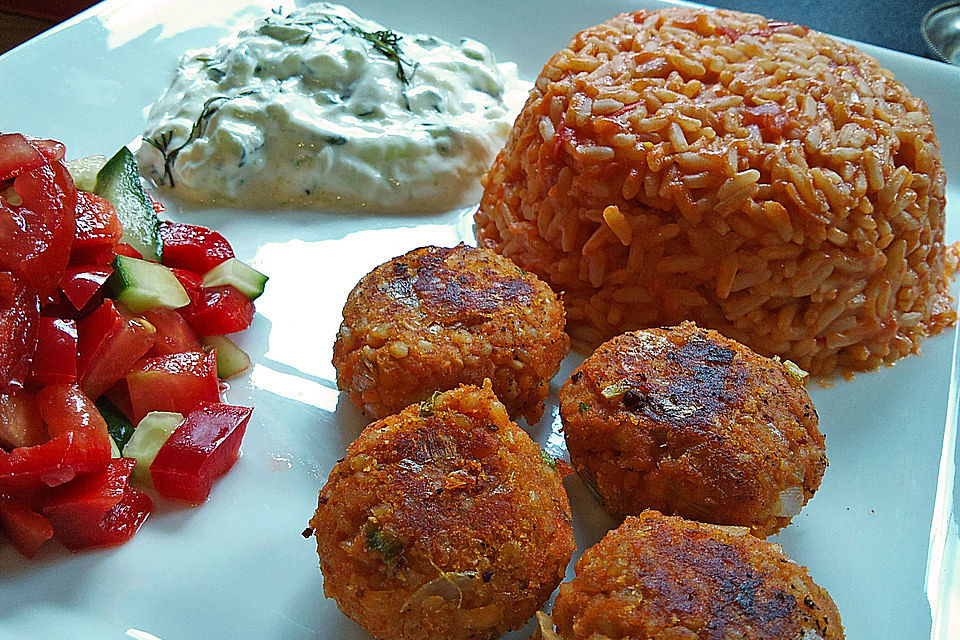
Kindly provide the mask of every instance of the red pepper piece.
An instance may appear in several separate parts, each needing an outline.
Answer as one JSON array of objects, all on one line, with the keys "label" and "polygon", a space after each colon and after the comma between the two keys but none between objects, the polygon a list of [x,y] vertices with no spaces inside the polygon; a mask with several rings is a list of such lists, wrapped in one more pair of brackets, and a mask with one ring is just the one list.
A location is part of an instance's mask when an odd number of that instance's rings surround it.
[{"label": "red pepper piece", "polygon": [[231,284],[200,289],[197,300],[180,310],[189,323],[200,336],[223,335],[238,332],[246,329],[251,325],[255,312],[254,303]]},{"label": "red pepper piece", "polygon": [[165,497],[186,501],[199,504],[206,500],[214,481],[231,468],[238,458],[240,446],[252,409],[244,407],[216,403],[204,405],[190,413],[182,425],[177,428],[158,452],[150,470],[156,490]]},{"label": "red pepper piece", "polygon": [[143,312],[142,316],[156,328],[156,338],[153,346],[147,355],[153,357],[192,351],[201,351],[201,345],[197,335],[177,311],[170,309],[160,307]]},{"label": "red pepper piece", "polygon": [[23,201],[21,205],[11,206],[0,200],[0,268],[16,274],[33,288],[43,300],[54,295],[69,260],[71,247],[75,234],[75,218],[77,191],[71,177],[61,161],[54,162],[20,174],[14,182],[14,189]]},{"label": "red pepper piece", "polygon": [[158,201],[154,200],[148,193],[147,197],[151,204],[156,214],[160,216],[165,213],[166,209],[164,205]]},{"label": "red pepper piece", "polygon": [[23,392],[13,395],[0,395],[0,447],[10,450],[20,447],[29,447],[45,443],[50,439],[38,408],[34,394]]},{"label": "red pepper piece", "polygon": [[132,538],[154,508],[152,501],[146,494],[127,485],[119,502],[99,520],[91,521],[79,521],[67,526],[63,526],[56,531],[57,537],[63,545],[72,551],[100,548],[120,545]]},{"label": "red pepper piece", "polygon": [[77,324],[75,320],[55,318],[41,317],[38,328],[38,343],[33,360],[32,381],[40,385],[77,382]]},{"label": "red pepper piece", "polygon": [[128,479],[136,463],[134,458],[111,459],[103,469],[84,475],[51,490],[43,500],[42,514],[50,521],[55,533],[70,532],[79,523],[97,523],[114,507],[120,502],[128,485]]},{"label": "red pepper piece", "polygon": [[121,223],[112,204],[105,199],[95,194],[79,191],[77,195],[76,220],[76,235],[72,249],[71,262],[76,264],[89,263],[101,264],[106,255],[112,256],[115,248],[123,234]]},{"label": "red pepper piece", "polygon": [[88,397],[96,398],[124,376],[131,368],[152,346],[155,335],[155,329],[141,318],[130,317],[120,312],[111,300],[105,300],[99,308],[80,321],[78,331],[78,345],[79,353],[78,370],[83,391]]},{"label": "red pepper piece", "polygon": [[203,276],[191,271],[170,266],[170,270],[177,278],[184,287],[193,302],[199,296],[199,292],[202,287]]},{"label": "red pepper piece", "polygon": [[29,286],[11,273],[0,272],[0,393],[7,394],[21,390],[25,385],[37,344],[37,336],[39,321],[39,299]]},{"label": "red pepper piece", "polygon": [[26,558],[34,558],[43,543],[53,537],[53,529],[50,522],[42,515],[33,511],[25,500],[8,496],[0,496],[0,528],[10,539],[19,552]]},{"label": "red pepper piece", "polygon": [[134,413],[133,422],[138,423],[149,411],[170,411],[187,415],[202,402],[219,402],[219,390],[215,353],[194,352],[178,353],[141,360],[126,377]]},{"label": "red pepper piece", "polygon": [[111,455],[109,443],[100,433],[89,429],[81,429],[56,437],[41,445],[17,448],[8,454],[0,451],[0,493],[20,496],[32,494],[45,487],[57,486],[70,481],[79,474],[100,469],[109,462]]},{"label": "red pepper piece", "polygon": [[[100,290],[113,271],[112,266],[82,265],[80,266],[71,266],[67,268],[60,282],[60,288],[72,306],[78,311],[82,310]],[[111,261],[114,254],[111,249]]]},{"label": "red pepper piece", "polygon": [[160,233],[163,244],[163,262],[164,266],[184,268],[202,274],[230,258],[234,257],[234,252],[225,238],[219,233],[201,226],[183,224],[170,221],[162,221],[160,228]]}]

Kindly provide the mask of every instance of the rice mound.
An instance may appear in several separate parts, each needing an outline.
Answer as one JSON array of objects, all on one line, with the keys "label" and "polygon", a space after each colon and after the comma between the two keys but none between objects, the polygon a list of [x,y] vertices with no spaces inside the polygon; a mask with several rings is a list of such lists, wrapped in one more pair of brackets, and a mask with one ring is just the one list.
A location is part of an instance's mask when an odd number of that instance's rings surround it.
[{"label": "rice mound", "polygon": [[917,350],[919,340],[955,322],[948,286],[957,260],[957,247],[944,245],[945,175],[929,110],[872,57],[809,28],[736,12],[672,8],[626,13],[581,32],[546,63],[506,145],[483,180],[485,191],[475,219],[477,239],[563,291],[570,335],[581,351],[627,330],[691,320],[740,341],[764,355],[784,355],[815,375],[873,369]]}]

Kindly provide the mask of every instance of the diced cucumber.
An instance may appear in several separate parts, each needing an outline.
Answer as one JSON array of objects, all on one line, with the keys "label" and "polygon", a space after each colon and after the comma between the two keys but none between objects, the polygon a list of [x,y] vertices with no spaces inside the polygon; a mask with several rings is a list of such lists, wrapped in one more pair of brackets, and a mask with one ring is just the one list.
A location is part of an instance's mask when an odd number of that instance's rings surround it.
[{"label": "diced cucumber", "polygon": [[168,268],[156,263],[126,256],[117,255],[113,263],[113,272],[105,284],[106,295],[119,301],[132,311],[137,313],[156,307],[175,309],[183,307],[190,303],[189,296],[181,283]]},{"label": "diced cucumber", "polygon": [[108,431],[115,446],[120,453],[134,432],[134,426],[122,411],[118,408],[105,395],[98,398],[95,402],[96,406],[107,425]]},{"label": "diced cucumber", "polygon": [[162,243],[160,235],[160,221],[140,181],[139,171],[133,154],[124,146],[100,169],[97,175],[94,192],[111,202],[115,208],[123,228],[122,242],[128,243],[140,252],[146,259],[159,261],[162,254]]},{"label": "diced cucumber", "polygon": [[96,186],[97,174],[107,161],[106,157],[102,155],[94,155],[72,160],[66,162],[66,167],[71,175],[77,187],[84,191],[93,192]]},{"label": "diced cucumber", "polygon": [[155,411],[149,413],[141,420],[124,448],[124,456],[135,458],[136,462],[133,472],[134,478],[147,485],[152,486],[149,469],[159,450],[177,428],[185,420],[182,414],[171,412]]},{"label": "diced cucumber", "polygon": [[255,300],[263,293],[268,277],[239,260],[235,258],[230,258],[212,269],[204,275],[202,287],[212,287],[231,284],[251,300]]},{"label": "diced cucumber", "polygon": [[227,379],[237,376],[247,370],[251,365],[250,357],[231,340],[225,336],[211,336],[204,338],[203,343],[208,350],[215,349],[216,356],[218,378]]}]

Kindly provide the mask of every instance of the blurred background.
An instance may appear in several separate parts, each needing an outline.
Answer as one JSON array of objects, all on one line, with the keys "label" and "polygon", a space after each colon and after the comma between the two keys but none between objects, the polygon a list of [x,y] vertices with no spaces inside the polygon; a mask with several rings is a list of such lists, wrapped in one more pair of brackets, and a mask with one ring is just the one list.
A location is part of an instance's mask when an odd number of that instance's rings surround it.
[{"label": "blurred background", "polygon": [[[830,0],[699,0],[704,4],[730,9],[763,14],[770,18],[803,24],[817,30],[924,57],[934,57],[927,48],[920,34],[920,22],[927,10],[940,3],[938,0],[845,0],[841,3]],[[0,0],[0,54],[54,26],[95,3],[88,0]],[[333,0],[348,5],[350,0]],[[131,2],[142,2],[151,0],[127,0]],[[624,5],[627,9],[631,3],[625,0]],[[198,1],[198,8],[204,4]]]}]

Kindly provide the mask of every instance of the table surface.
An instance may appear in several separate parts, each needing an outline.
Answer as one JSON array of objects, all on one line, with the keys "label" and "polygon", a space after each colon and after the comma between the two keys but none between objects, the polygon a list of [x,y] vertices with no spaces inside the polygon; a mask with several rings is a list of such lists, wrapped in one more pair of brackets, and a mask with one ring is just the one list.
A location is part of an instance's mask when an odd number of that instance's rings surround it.
[{"label": "table surface", "polygon": [[[938,4],[938,0],[849,0],[842,2],[819,0],[699,0],[703,3],[717,7],[764,14],[768,17],[806,25],[817,30],[920,56],[934,57],[927,48],[920,33],[920,22],[926,11]],[[5,51],[53,26],[55,22],[16,15],[11,8],[16,2],[0,2],[0,53]],[[348,5],[350,0],[337,0]]]},{"label": "table surface", "polygon": [[930,58],[937,58],[927,48],[920,31],[920,23],[925,13],[945,0],[848,0],[837,2],[830,0],[697,0],[701,3],[722,8],[762,14],[770,18],[803,24],[813,29],[895,50]]}]

